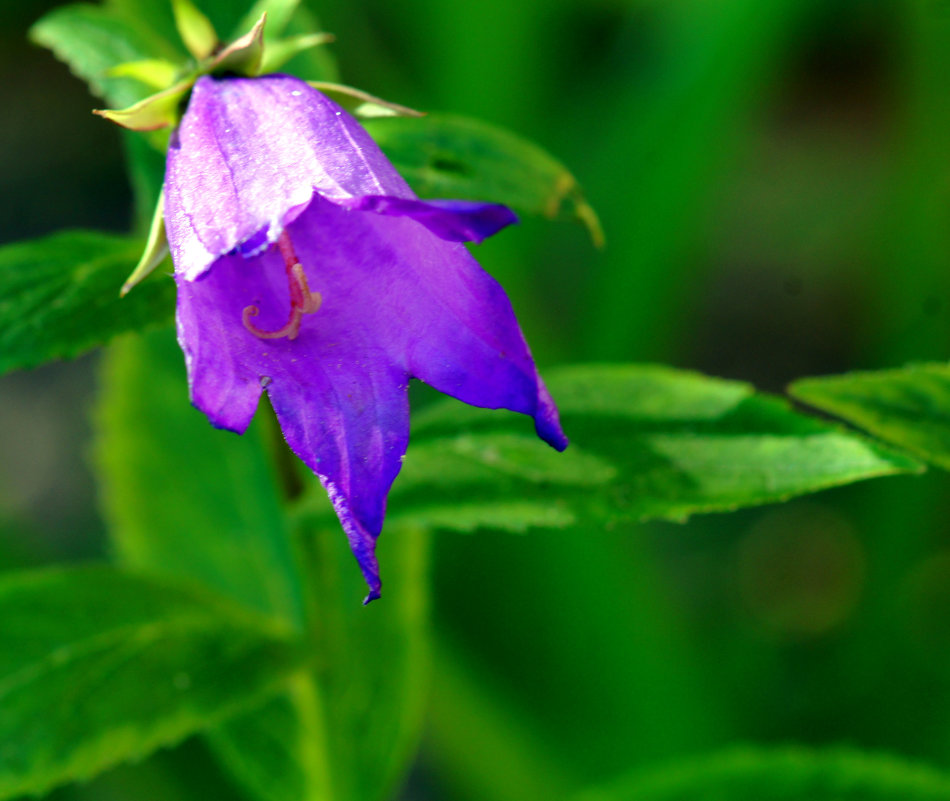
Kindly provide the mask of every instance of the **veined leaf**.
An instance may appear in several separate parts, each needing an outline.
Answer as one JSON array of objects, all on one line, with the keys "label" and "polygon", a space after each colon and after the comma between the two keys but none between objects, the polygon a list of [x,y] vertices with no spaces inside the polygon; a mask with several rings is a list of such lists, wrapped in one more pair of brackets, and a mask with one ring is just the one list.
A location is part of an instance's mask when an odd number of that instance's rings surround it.
[{"label": "veined leaf", "polygon": [[944,469],[950,469],[950,365],[942,363],[909,366],[902,369],[850,373],[845,375],[803,379],[796,382],[789,388],[790,394],[801,401],[845,420]]},{"label": "veined leaf", "polygon": [[591,365],[545,371],[548,385],[559,406],[563,425],[572,445],[561,455],[539,443],[520,416],[488,410],[476,410],[447,400],[415,416],[412,442],[402,474],[395,482],[389,509],[398,519],[431,520],[431,507],[444,508],[460,501],[455,518],[439,515],[441,524],[466,531],[490,514],[493,503],[545,504],[556,522],[662,519],[683,520],[693,513],[719,511],[789,499],[794,496],[873,477],[922,469],[914,459],[841,429],[796,412],[783,401],[756,393],[750,385],[657,366]]},{"label": "veined leaf", "polygon": [[159,278],[145,283],[126,298],[119,298],[119,290],[142,250],[143,241],[139,239],[86,231],[60,232],[42,239],[0,247],[0,374],[19,368],[35,366],[56,358],[71,358],[107,341],[118,334],[171,320],[174,306],[174,285],[171,280]]},{"label": "veined leaf", "polygon": [[821,751],[801,748],[761,749],[745,748],[677,762],[630,777],[610,786],[581,794],[577,801],[685,801],[689,799],[727,799],[731,801],[840,801],[845,798],[866,801],[944,801],[950,798],[950,776],[930,768],[895,757],[841,748]]},{"label": "veined leaf", "polygon": [[586,225],[595,244],[601,244],[603,237],[597,217],[586,201],[575,179],[563,165],[536,145],[505,130],[476,120],[445,114],[431,114],[420,118],[386,118],[367,120],[362,123],[399,171],[422,197],[470,199],[507,204],[517,212],[554,218],[561,217],[576,218]]},{"label": "veined leaf", "polygon": [[266,698],[299,669],[299,651],[288,638],[288,630],[210,598],[193,595],[103,566],[6,574],[0,578],[0,760],[0,799],[42,793],[63,782],[85,779],[121,761],[140,758],[160,747],[170,745]]}]

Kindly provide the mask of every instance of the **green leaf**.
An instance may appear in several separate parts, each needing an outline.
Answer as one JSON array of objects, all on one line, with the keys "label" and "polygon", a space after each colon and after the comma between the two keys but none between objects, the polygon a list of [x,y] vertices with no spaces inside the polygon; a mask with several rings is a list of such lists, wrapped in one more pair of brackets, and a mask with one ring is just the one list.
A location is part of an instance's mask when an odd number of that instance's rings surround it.
[{"label": "green leaf", "polygon": [[[120,341],[106,354],[104,392],[97,419],[97,460],[103,479],[105,509],[119,558],[141,571],[199,581],[243,604],[306,631],[321,667],[296,678],[287,692],[260,709],[229,721],[209,737],[224,764],[254,796],[272,801],[376,799],[407,769],[419,734],[426,676],[426,540],[420,531],[389,526],[378,551],[387,577],[385,601],[362,607],[365,585],[334,515],[301,513],[289,518],[282,507],[301,490],[294,457],[287,451],[269,409],[261,409],[248,432],[241,437],[215,429],[188,403],[183,358],[170,332],[156,332],[143,338]],[[329,509],[325,493],[307,472],[308,493]],[[282,480],[279,486],[272,471],[275,464]]]},{"label": "green leaf", "polygon": [[384,118],[364,121],[363,125],[418,194],[425,197],[472,199],[506,204],[519,212],[553,218],[564,217],[578,219],[586,225],[595,244],[601,244],[603,237],[597,217],[585,200],[576,180],[566,168],[538,146],[507,131],[476,120],[445,114],[431,114],[421,118]]},{"label": "green leaf", "polygon": [[157,748],[170,745],[264,699],[299,669],[299,652],[281,628],[221,603],[102,566],[6,574],[0,578],[0,767],[0,799],[43,793],[63,782],[86,779],[122,761],[141,758]]},{"label": "green leaf", "polygon": [[178,49],[163,38],[139,15],[111,7],[86,4],[75,4],[54,9],[35,24],[29,33],[33,41],[52,50],[57,58],[67,63],[74,74],[87,82],[92,92],[107,101],[109,105],[120,108],[132,105],[150,94],[152,90],[134,78],[113,74],[111,70],[121,64],[151,59],[163,59],[178,63],[185,57]]},{"label": "green leaf", "polygon": [[326,529],[302,520],[304,543],[312,549],[306,564],[311,568],[310,625],[322,668],[295,682],[289,693],[209,734],[209,740],[227,767],[254,796],[265,801],[377,801],[390,797],[410,765],[420,734],[428,684],[427,611],[427,540],[419,530],[390,526],[379,544],[379,559],[385,567],[385,598],[364,608],[356,600],[366,593],[344,536],[335,520]]},{"label": "green leaf", "polygon": [[[118,342],[105,356],[102,371],[102,396],[96,413],[97,435],[95,450],[104,510],[118,559],[137,570],[199,582],[245,606],[297,626],[302,626],[301,590],[291,546],[290,529],[286,523],[265,440],[266,431],[256,422],[243,437],[217,430],[189,403],[183,357],[171,331],[159,331],[147,336]],[[147,282],[130,293],[126,301],[148,286]]]},{"label": "green leaf", "polygon": [[14,369],[35,366],[54,359],[74,357],[126,331],[171,321],[174,305],[174,283],[166,278],[159,278],[145,283],[127,298],[120,299],[119,290],[142,251],[143,243],[141,239],[84,231],[71,231],[0,248],[0,374]]},{"label": "green leaf", "polygon": [[789,389],[790,394],[801,401],[845,420],[944,469],[950,469],[950,365],[942,363],[912,365],[902,369],[850,373],[846,375],[804,379],[795,382]]},{"label": "green leaf", "polygon": [[[916,460],[838,428],[795,412],[782,400],[755,393],[750,385],[657,366],[589,365],[546,371],[549,387],[560,408],[563,427],[573,443],[560,455],[536,439],[521,416],[445,402],[417,415],[403,472],[394,485],[389,509],[394,518],[421,522],[436,517],[449,528],[469,530],[488,518],[501,519],[491,507],[516,501],[523,506],[513,525],[523,529],[526,515],[537,514],[530,524],[542,526],[541,505],[558,525],[574,522],[660,519],[683,520],[693,513],[728,510],[777,501],[858,480],[921,469]],[[442,512],[455,507],[454,519]]]},{"label": "green leaf", "polygon": [[842,748],[820,751],[802,748],[763,749],[739,748],[704,757],[681,761],[625,779],[609,787],[583,793],[577,801],[686,801],[690,799],[715,799],[723,801],[841,801],[846,798],[864,801],[944,801],[950,798],[950,775],[895,757]]}]

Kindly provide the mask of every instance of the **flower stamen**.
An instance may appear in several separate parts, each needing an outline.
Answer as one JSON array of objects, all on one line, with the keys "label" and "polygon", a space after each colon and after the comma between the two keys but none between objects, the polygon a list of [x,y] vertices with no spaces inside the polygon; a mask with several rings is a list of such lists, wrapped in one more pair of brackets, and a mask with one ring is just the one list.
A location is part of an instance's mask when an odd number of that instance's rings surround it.
[{"label": "flower stamen", "polygon": [[289,319],[283,327],[275,331],[266,331],[256,326],[250,318],[258,316],[261,310],[255,305],[249,305],[242,310],[242,323],[249,332],[260,339],[275,339],[285,337],[293,341],[298,335],[303,315],[318,311],[322,303],[322,298],[319,292],[310,292],[302,265],[298,261],[288,234],[285,230],[277,241],[278,248],[284,260],[290,294],[291,310]]}]

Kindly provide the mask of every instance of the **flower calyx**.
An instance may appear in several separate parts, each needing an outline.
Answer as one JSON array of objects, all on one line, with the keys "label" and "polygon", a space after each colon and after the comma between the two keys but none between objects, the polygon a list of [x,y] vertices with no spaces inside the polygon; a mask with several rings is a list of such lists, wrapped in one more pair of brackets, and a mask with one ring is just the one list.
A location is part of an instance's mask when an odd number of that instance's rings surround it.
[{"label": "flower calyx", "polygon": [[157,92],[124,109],[106,109],[93,112],[129,129],[139,131],[150,131],[177,126],[189,93],[196,80],[202,75],[227,73],[253,77],[279,69],[283,64],[304,50],[332,42],[335,37],[323,32],[268,39],[265,46],[264,31],[268,13],[263,12],[246,32],[227,44],[221,43],[210,20],[189,0],[172,0],[176,25],[180,36],[192,59],[189,63],[178,65],[163,59],[149,59],[119,64],[109,70],[110,77],[128,77],[137,80]]},{"label": "flower calyx", "polygon": [[[195,82],[201,75],[228,72],[254,76],[259,75],[264,59],[264,28],[266,21],[266,12],[261,15],[250,31],[223,47],[219,45],[217,36],[210,22],[189,0],[173,0],[176,23],[186,47],[195,59],[194,63],[178,68],[170,62],[159,60],[131,62],[118,65],[110,71],[111,75],[132,77],[153,88],[167,87],[124,109],[95,110],[94,113],[134,131],[150,131],[177,126],[186,100]],[[171,85],[165,84],[171,77]]]}]

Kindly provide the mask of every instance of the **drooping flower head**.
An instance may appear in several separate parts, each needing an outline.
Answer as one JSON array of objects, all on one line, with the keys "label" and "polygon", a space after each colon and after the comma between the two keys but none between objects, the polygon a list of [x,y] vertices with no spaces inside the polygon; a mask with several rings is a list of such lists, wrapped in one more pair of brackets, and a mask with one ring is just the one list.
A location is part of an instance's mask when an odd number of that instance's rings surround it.
[{"label": "drooping flower head", "polygon": [[289,446],[316,474],[327,491],[370,588],[368,600],[379,596],[380,580],[374,549],[383,524],[387,493],[400,468],[408,443],[409,419],[407,384],[414,377],[471,405],[522,412],[534,418],[537,434],[557,449],[567,447],[555,407],[538,374],[504,291],[472,258],[463,242],[478,242],[516,219],[506,207],[468,201],[420,201],[353,117],[307,83],[283,74],[252,78],[199,78],[169,150],[164,188],[165,222],[178,287],[177,334],[185,354],[192,402],[217,426],[241,433],[248,427],[263,391],[267,393]]}]

